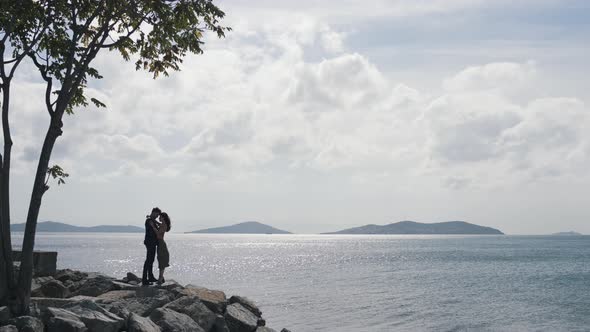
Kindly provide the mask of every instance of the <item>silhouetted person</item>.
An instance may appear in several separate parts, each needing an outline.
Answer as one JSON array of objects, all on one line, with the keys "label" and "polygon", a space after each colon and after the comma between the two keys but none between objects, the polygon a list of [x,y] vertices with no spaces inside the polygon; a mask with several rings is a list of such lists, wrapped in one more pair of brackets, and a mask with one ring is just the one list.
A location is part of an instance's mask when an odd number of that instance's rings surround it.
[{"label": "silhouetted person", "polygon": [[156,234],[158,241],[157,255],[159,271],[159,277],[157,283],[160,285],[165,282],[164,275],[165,268],[169,266],[169,253],[166,242],[164,240],[164,236],[166,232],[170,231],[171,227],[171,222],[169,217],[166,212],[162,212],[159,216],[160,225],[158,229],[154,224],[152,227]]},{"label": "silhouetted person", "polygon": [[157,229],[159,225],[156,221],[156,218],[160,215],[161,211],[159,208],[155,207],[147,218],[145,222],[145,235],[144,244],[146,247],[146,258],[143,269],[142,280],[142,285],[149,285],[154,282],[158,281],[153,274],[153,265],[155,257],[158,243],[157,235],[153,228]]}]

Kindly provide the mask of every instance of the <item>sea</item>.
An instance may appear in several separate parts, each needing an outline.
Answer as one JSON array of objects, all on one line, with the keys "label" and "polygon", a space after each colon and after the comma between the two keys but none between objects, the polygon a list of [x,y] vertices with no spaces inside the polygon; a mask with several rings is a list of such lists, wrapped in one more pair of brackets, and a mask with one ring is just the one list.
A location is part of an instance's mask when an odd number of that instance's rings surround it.
[{"label": "sea", "polygon": [[[467,236],[361,235],[242,235],[168,234],[167,241],[171,256],[171,266],[166,272],[166,279],[225,291],[227,295],[241,295],[250,298],[260,307],[269,327],[279,330],[285,327],[294,332],[323,331],[590,331],[590,236]],[[140,275],[145,254],[142,234],[66,233],[38,233],[35,250],[58,251],[58,267],[99,272],[122,278],[129,271]],[[15,233],[12,241],[16,245],[22,241],[22,233]]]}]

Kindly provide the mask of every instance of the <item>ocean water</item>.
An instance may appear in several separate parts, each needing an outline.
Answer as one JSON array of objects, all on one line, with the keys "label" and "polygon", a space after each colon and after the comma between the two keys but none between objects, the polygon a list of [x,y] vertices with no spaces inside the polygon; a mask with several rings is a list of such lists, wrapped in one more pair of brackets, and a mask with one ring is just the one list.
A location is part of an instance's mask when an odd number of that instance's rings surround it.
[{"label": "ocean water", "polygon": [[[590,331],[590,236],[561,237],[515,236],[374,236],[290,235],[231,235],[171,234],[166,238],[171,254],[171,265],[166,276],[185,284],[190,283],[249,297],[259,305],[269,326],[279,330],[284,326],[295,332],[310,331]],[[101,272],[122,278],[128,270],[140,275],[145,253],[142,234],[76,234],[42,233],[37,236],[36,250],[58,250],[58,267]],[[23,235],[15,233],[13,243],[19,244]]]}]

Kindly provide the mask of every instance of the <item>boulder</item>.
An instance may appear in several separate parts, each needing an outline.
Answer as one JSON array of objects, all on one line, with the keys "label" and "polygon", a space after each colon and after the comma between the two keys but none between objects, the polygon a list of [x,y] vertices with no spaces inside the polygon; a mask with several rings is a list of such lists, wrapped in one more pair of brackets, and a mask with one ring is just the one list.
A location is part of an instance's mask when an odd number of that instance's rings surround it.
[{"label": "boulder", "polygon": [[44,327],[43,322],[39,319],[34,317],[28,316],[21,316],[11,319],[9,322],[10,325],[16,326],[19,332],[44,332]]},{"label": "boulder", "polygon": [[0,332],[19,332],[16,326],[12,325],[7,325],[5,326],[1,326],[0,328]]},{"label": "boulder", "polygon": [[153,321],[161,328],[162,332],[205,332],[193,319],[186,315],[166,308],[158,308],[150,314],[150,319]]},{"label": "boulder", "polygon": [[82,322],[86,325],[90,332],[96,331],[97,332],[117,332],[126,325],[124,319],[108,311],[92,301],[82,301],[80,302],[66,307],[67,310],[77,315]]},{"label": "boulder", "polygon": [[134,281],[138,283],[141,282],[141,278],[140,278],[136,275],[131,272],[128,272],[126,277],[128,281]]},{"label": "boulder", "polygon": [[199,325],[206,331],[210,331],[215,323],[216,319],[216,315],[195,296],[186,296],[178,299],[165,305],[164,307],[175,311],[181,313],[185,314],[190,317]]},{"label": "boulder", "polygon": [[69,297],[70,293],[69,289],[59,280],[50,280],[42,284],[41,287],[37,288],[33,294],[31,295],[38,296],[56,298],[64,298]]},{"label": "boulder", "polygon": [[279,332],[291,332],[291,331],[285,328],[284,328]]},{"label": "boulder", "polygon": [[100,275],[95,276],[87,279],[80,287],[76,292],[76,295],[82,295],[91,296],[95,297],[108,292],[117,288],[112,279],[108,277]]},{"label": "boulder", "polygon": [[155,288],[168,290],[169,291],[180,292],[180,291],[185,288],[174,280],[169,280],[164,283],[160,285],[156,285]]},{"label": "boulder", "polygon": [[227,323],[223,315],[217,314],[216,316],[216,320],[212,330],[212,332],[230,332],[229,327],[228,329]]},{"label": "boulder", "polygon": [[114,289],[119,290],[131,290],[135,291],[138,287],[138,285],[136,284],[131,284],[119,281],[112,281],[113,285],[114,285]]},{"label": "boulder", "polygon": [[128,325],[127,332],[161,332],[160,327],[153,322],[153,321],[148,318],[142,317],[136,314],[132,313],[128,320]]},{"label": "boulder", "polygon": [[139,287],[135,293],[136,296],[115,301],[109,303],[117,310],[124,308],[130,312],[146,317],[150,315],[152,311],[163,306],[168,303],[174,300],[174,295],[167,291],[166,290],[156,289],[152,287]]},{"label": "boulder", "polygon": [[12,315],[9,308],[7,306],[4,306],[0,307],[0,325],[8,321],[12,316]]},{"label": "boulder", "polygon": [[85,325],[76,314],[64,309],[54,308],[47,308],[44,312],[42,317],[46,327],[46,332],[87,332],[88,330]]},{"label": "boulder", "polygon": [[85,273],[68,269],[63,269],[65,270],[58,270],[54,276],[54,278],[60,281],[65,284],[65,282],[69,281],[72,282],[78,282],[86,278],[89,274]]},{"label": "boulder", "polygon": [[256,332],[276,332],[276,330],[263,326],[258,327],[255,331]]},{"label": "boulder", "polygon": [[258,317],[240,304],[235,302],[234,304],[228,305],[226,309],[225,318],[230,331],[231,332],[252,332],[256,330],[258,321]]},{"label": "boulder", "polygon": [[209,309],[216,313],[223,314],[227,305],[227,301],[225,293],[221,291],[217,290],[212,290],[192,285],[188,285],[180,291],[180,294],[190,296],[195,296],[199,298]]},{"label": "boulder", "polygon": [[106,293],[102,294],[97,297],[99,299],[103,301],[101,302],[107,303],[110,301],[115,301],[134,297],[136,296],[136,292],[132,290],[113,290],[115,291],[110,291]]},{"label": "boulder", "polygon": [[77,303],[84,300],[96,301],[98,299],[94,297],[82,296],[76,296],[69,298],[55,298],[35,297],[31,297],[31,303],[41,308],[46,308],[51,307],[58,308],[62,308],[69,305]]},{"label": "boulder", "polygon": [[235,296],[235,295],[229,298],[229,304],[238,303],[240,304],[258,317],[262,317],[262,314],[258,307],[250,300],[245,297],[239,296]]}]

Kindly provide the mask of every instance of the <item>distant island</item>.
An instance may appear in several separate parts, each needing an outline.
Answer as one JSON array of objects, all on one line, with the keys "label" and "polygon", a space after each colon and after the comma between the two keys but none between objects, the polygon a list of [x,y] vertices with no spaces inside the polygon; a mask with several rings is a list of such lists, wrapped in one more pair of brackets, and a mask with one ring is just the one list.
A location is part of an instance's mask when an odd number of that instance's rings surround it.
[{"label": "distant island", "polygon": [[560,232],[551,234],[551,235],[556,236],[579,236],[583,235],[583,234],[573,231],[569,231],[567,232]]},{"label": "distant island", "polygon": [[497,229],[477,225],[461,221],[452,221],[436,223],[421,223],[410,221],[403,221],[386,225],[376,225],[372,224],[343,230],[324,234],[431,234],[464,235],[475,234],[498,235],[503,235],[504,233]]},{"label": "distant island", "polygon": [[[46,221],[44,222],[38,222],[36,230],[38,232],[92,232],[117,233],[138,233],[143,232],[146,230],[141,227],[127,225],[123,226],[119,225],[103,225],[88,227],[76,226],[58,222]],[[24,231],[25,227],[24,223],[19,224],[11,224],[11,231],[20,232]]]},{"label": "distant island", "polygon": [[253,221],[247,221],[249,222],[244,222],[233,225],[222,227],[211,228],[193,231],[188,233],[209,233],[232,234],[293,234],[290,232],[278,229],[268,225]]}]

